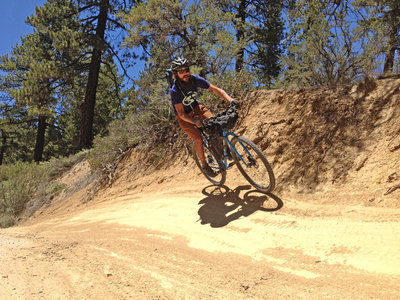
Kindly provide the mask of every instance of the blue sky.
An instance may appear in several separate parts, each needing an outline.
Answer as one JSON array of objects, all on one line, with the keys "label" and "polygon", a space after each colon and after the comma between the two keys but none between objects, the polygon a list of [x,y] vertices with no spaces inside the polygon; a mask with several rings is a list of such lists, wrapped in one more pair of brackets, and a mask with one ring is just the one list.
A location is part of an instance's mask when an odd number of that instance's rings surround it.
[{"label": "blue sky", "polygon": [[33,31],[32,27],[25,23],[25,19],[29,16],[33,14],[36,6],[41,6],[47,1],[43,0],[0,0],[0,10],[1,14],[0,23],[0,55],[6,54],[10,52],[13,46],[20,42],[20,38],[24,35],[31,33]]}]

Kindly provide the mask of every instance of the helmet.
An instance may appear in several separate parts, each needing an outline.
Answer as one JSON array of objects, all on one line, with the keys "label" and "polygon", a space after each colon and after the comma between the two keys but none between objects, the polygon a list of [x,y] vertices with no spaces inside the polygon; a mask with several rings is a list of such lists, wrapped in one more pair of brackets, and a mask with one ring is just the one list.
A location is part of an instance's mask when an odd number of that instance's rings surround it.
[{"label": "helmet", "polygon": [[182,57],[176,57],[172,62],[171,68],[175,71],[177,69],[183,67],[189,67],[189,62],[186,58]]}]

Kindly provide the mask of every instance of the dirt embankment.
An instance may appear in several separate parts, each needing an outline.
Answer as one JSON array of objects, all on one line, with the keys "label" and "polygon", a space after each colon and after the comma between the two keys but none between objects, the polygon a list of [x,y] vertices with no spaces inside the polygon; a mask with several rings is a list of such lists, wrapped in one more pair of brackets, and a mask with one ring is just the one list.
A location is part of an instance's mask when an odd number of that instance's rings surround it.
[{"label": "dirt embankment", "polygon": [[229,170],[226,185],[218,188],[210,186],[183,151],[161,169],[141,168],[143,153],[133,153],[121,161],[115,181],[86,203],[89,187],[81,188],[90,172],[87,163],[82,161],[60,180],[71,188],[53,200],[18,227],[0,230],[0,299],[219,299],[398,299],[400,292],[400,188],[400,112],[399,79],[385,79],[337,89],[260,91],[250,94],[243,100],[241,124],[236,131],[254,140],[273,164],[278,186],[274,194],[263,194],[252,189],[235,169]]},{"label": "dirt embankment", "polygon": [[[400,183],[399,151],[400,147],[400,79],[386,79],[375,81],[368,80],[356,86],[339,87],[335,89],[260,91],[249,96],[252,103],[248,113],[241,126],[241,131],[245,135],[250,136],[271,159],[282,189],[293,188],[306,192],[312,192],[329,188],[344,188],[348,186],[358,190],[372,191],[376,189],[384,190],[383,195],[392,187]],[[399,206],[398,202],[393,206]]]}]

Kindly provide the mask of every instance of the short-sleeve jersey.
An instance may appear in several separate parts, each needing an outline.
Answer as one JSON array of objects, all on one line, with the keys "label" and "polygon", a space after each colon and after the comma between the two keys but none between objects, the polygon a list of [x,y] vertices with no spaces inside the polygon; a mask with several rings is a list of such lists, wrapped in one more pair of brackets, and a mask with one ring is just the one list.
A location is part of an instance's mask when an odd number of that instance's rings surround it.
[{"label": "short-sleeve jersey", "polygon": [[191,75],[191,79],[189,83],[180,82],[179,85],[176,80],[170,89],[171,100],[174,111],[176,115],[177,113],[175,108],[175,104],[182,103],[184,108],[185,113],[189,113],[199,104],[197,100],[197,88],[207,89],[210,87],[210,83],[205,79],[197,75]]}]

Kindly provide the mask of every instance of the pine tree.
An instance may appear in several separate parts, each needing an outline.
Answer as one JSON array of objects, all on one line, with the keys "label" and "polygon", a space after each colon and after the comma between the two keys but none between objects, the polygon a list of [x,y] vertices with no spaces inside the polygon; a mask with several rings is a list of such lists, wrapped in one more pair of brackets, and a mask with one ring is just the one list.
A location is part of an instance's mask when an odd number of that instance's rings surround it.
[{"label": "pine tree", "polygon": [[267,85],[271,84],[273,80],[277,78],[281,71],[280,62],[280,58],[284,50],[281,42],[284,37],[284,26],[282,18],[282,13],[284,5],[283,0],[271,0],[267,1],[259,1],[253,4],[254,8],[250,15],[253,20],[257,20],[254,25],[250,27],[254,33],[253,42],[249,48],[249,53],[252,53],[252,49],[256,50],[251,56],[250,64],[252,68],[258,76],[259,82]]},{"label": "pine tree", "polygon": [[41,161],[44,144],[44,138],[46,126],[46,119],[51,113],[51,109],[52,101],[49,90],[49,82],[47,78],[42,77],[38,80],[38,76],[42,71],[47,72],[48,68],[38,62],[39,57],[43,50],[41,41],[35,35],[31,35],[24,38],[21,46],[15,47],[13,52],[14,56],[11,60],[8,56],[3,57],[3,65],[1,69],[10,71],[27,70],[19,73],[23,76],[19,88],[9,89],[7,91],[16,101],[16,105],[23,107],[27,107],[30,115],[37,119],[37,125],[36,142],[34,154],[34,161]]},{"label": "pine tree", "polygon": [[19,160],[31,161],[35,136],[36,130],[35,130],[37,119],[27,113],[26,107],[22,107],[16,104],[14,100],[6,92],[9,87],[15,83],[4,79],[10,76],[0,76],[0,130],[1,138],[0,151],[2,155],[1,164],[9,164]]},{"label": "pine tree", "polygon": [[151,0],[138,4],[134,10],[124,16],[124,21],[129,27],[129,35],[125,40],[126,46],[130,48],[142,47],[151,65],[158,66],[163,71],[169,66],[172,59],[178,55],[185,55],[192,63],[200,68],[199,72],[203,76],[223,71],[232,66],[232,59],[239,48],[234,39],[234,33],[229,29],[233,16],[229,13],[224,13],[218,10],[214,2],[209,0],[189,2],[185,1],[157,0]]},{"label": "pine tree", "polygon": [[377,60],[380,55],[384,56],[383,74],[390,74],[393,72],[396,55],[396,51],[400,51],[400,2],[396,0],[386,0],[382,1],[370,0],[355,0],[353,5],[359,16],[359,26],[357,27],[357,31],[360,40],[363,44],[366,59],[376,58]]},{"label": "pine tree", "polygon": [[280,66],[279,61],[284,49],[280,44],[284,36],[283,33],[284,26],[282,18],[282,12],[285,5],[283,0],[257,0],[253,1],[247,0],[218,0],[218,5],[223,11],[227,11],[235,15],[233,25],[236,31],[236,41],[241,46],[236,57],[236,72],[240,72],[245,67],[255,72],[259,83],[263,84],[270,85],[273,79],[277,77],[280,72]]},{"label": "pine tree", "polygon": [[[48,0],[49,5],[36,10],[36,17],[31,18],[32,25],[42,28],[47,26],[56,50],[62,55],[55,57],[55,61],[60,64],[61,69],[65,72],[65,80],[73,81],[78,77],[80,72],[87,72],[84,99],[80,106],[81,115],[80,120],[79,148],[86,148],[90,147],[94,136],[93,126],[96,102],[96,97],[101,67],[103,65],[109,66],[113,64],[111,60],[118,55],[117,45],[113,45],[106,40],[106,32],[115,30],[116,28],[124,30],[124,26],[120,23],[118,17],[114,17],[119,10],[132,8],[134,1],[130,1],[102,0],[98,2],[86,0],[82,1],[64,0]],[[71,10],[63,14],[57,13],[54,9],[58,8],[62,4],[71,7]],[[70,22],[71,18],[76,21],[72,27],[69,23],[60,29],[49,24]],[[116,58],[123,64],[121,57]],[[121,83],[114,81],[116,86]],[[126,55],[130,59],[133,55]],[[117,78],[115,72],[112,77]],[[116,70],[108,68],[113,72]]]},{"label": "pine tree", "polygon": [[[30,19],[31,25],[42,28],[47,27],[47,31],[50,33],[55,49],[62,54],[55,58],[57,62],[62,64],[67,79],[72,80],[82,72],[87,72],[87,78],[84,99],[80,106],[81,116],[79,143],[79,148],[87,148],[91,146],[93,138],[93,125],[96,103],[96,95],[98,86],[100,70],[102,65],[110,65],[111,56],[115,57],[122,63],[124,63],[123,59],[118,56],[118,43],[115,45],[107,41],[106,35],[117,29],[125,30],[124,26],[119,22],[119,18],[116,15],[119,11],[128,10],[134,5],[135,1],[131,0],[102,0],[98,1],[84,0],[49,0],[45,6],[36,10],[36,15]],[[75,20],[77,25],[72,27],[68,25],[64,26],[60,29],[56,27],[48,26],[50,24],[62,24],[69,21],[72,17]],[[67,13],[59,14],[57,8],[63,6],[69,6],[74,9]],[[130,58],[135,57],[134,55],[126,55],[125,57]],[[67,51],[68,47],[72,47],[72,51]]]},{"label": "pine tree", "polygon": [[[36,121],[36,145],[34,153],[34,159],[39,162],[44,154],[47,159],[53,155],[68,154],[77,148],[79,135],[75,128],[79,129],[81,117],[78,112],[85,95],[83,88],[87,82],[93,41],[89,43],[91,35],[90,25],[82,22],[79,7],[69,0],[50,0],[42,7],[36,8],[35,15],[28,18],[28,23],[34,27],[34,32],[21,40],[21,45],[16,45],[10,55],[2,57],[0,68],[10,74],[4,78],[4,92],[16,100],[14,104],[22,109],[27,108],[29,113]],[[120,88],[122,84],[121,76],[117,75],[117,70],[111,54],[102,56],[100,73],[104,75],[99,90],[96,86],[95,92],[101,94],[100,103],[107,103],[100,116],[104,116],[103,121],[108,121],[116,115],[107,116],[112,111],[121,111]],[[96,134],[103,131],[107,124],[99,121],[92,130]],[[109,90],[113,90],[112,99],[110,94]],[[47,150],[44,150],[46,140]],[[76,124],[73,128],[70,124]]]},{"label": "pine tree", "polygon": [[[86,32],[93,37],[91,44],[91,60],[89,66],[89,71],[85,94],[85,99],[80,108],[82,116],[81,120],[79,144],[80,148],[87,148],[91,147],[93,139],[93,124],[96,101],[96,95],[102,59],[107,51],[112,54],[116,54],[116,52],[106,40],[106,34],[107,30],[114,30],[115,28],[126,29],[119,21],[118,17],[115,17],[119,11],[129,10],[134,5],[136,1],[101,0],[97,2],[89,0],[77,1],[81,9],[81,13],[85,13],[91,16],[83,23],[84,28],[91,28]],[[108,29],[106,24],[111,24]]]},{"label": "pine tree", "polygon": [[287,40],[287,55],[283,57],[282,65],[283,71],[283,78],[286,83],[305,86],[334,85],[348,82],[363,75],[363,65],[359,55],[356,43],[357,37],[351,29],[351,20],[349,16],[350,7],[347,1],[339,2],[335,1],[309,0],[311,1],[299,0],[292,9],[289,10],[289,27],[290,31]]},{"label": "pine tree", "polygon": [[[54,94],[59,86],[70,81],[72,71],[67,68],[72,59],[71,53],[80,51],[78,45],[72,46],[70,40],[74,41],[76,37],[75,30],[79,25],[72,16],[78,11],[67,1],[48,1],[44,7],[40,8],[36,8],[37,15],[27,19],[28,23],[34,26],[34,32],[26,36],[21,39],[21,45],[15,46],[10,56],[3,56],[2,69],[8,72],[14,72],[19,70],[20,80],[18,84],[7,91],[16,101],[16,105],[23,107],[27,107],[29,114],[37,119],[37,127],[36,139],[33,158],[37,162],[41,161],[45,145],[45,137],[48,120],[56,115],[56,111],[57,99]],[[15,81],[12,77],[7,80]],[[64,38],[61,41],[60,36]]]},{"label": "pine tree", "polygon": [[110,9],[110,5],[109,0],[100,0],[99,5],[99,13],[97,16],[97,24],[94,37],[95,37],[92,51],[87,84],[86,87],[85,99],[80,108],[82,114],[80,130],[80,136],[79,145],[83,148],[88,148],[91,146],[93,138],[93,124],[96,98],[96,94],[103,50],[105,41],[104,40],[108,14]]}]

